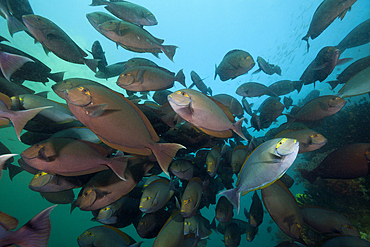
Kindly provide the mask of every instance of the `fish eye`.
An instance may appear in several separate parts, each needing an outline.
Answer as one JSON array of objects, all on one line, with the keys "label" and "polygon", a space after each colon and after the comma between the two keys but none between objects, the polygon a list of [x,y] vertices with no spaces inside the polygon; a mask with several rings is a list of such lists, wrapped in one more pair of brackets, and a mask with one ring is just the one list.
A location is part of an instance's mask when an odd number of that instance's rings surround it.
[{"label": "fish eye", "polygon": [[185,92],[181,92],[181,95],[185,96],[186,93]]}]

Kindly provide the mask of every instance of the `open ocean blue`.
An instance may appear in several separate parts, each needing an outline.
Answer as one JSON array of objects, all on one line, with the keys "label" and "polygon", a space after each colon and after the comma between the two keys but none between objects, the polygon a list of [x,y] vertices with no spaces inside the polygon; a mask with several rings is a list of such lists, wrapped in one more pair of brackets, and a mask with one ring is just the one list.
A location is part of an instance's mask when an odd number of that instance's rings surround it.
[{"label": "open ocean blue", "polygon": [[[203,78],[206,85],[211,87],[214,94],[226,93],[240,100],[243,98],[235,93],[237,87],[246,82],[252,81],[259,82],[267,86],[279,80],[297,80],[322,47],[337,44],[357,25],[370,18],[370,0],[358,0],[342,20],[337,19],[317,38],[310,41],[310,49],[308,53],[306,42],[301,40],[306,33],[313,15],[322,0],[289,0],[285,1],[263,0],[256,1],[238,0],[231,1],[221,0],[197,0],[179,1],[159,0],[155,1],[137,0],[133,2],[147,8],[157,17],[158,25],[145,28],[154,36],[165,40],[164,44],[179,46],[172,62],[161,52],[159,59],[148,53],[136,53],[125,50],[103,36],[92,27],[86,18],[86,14],[97,11],[107,12],[103,6],[89,6],[89,0],[67,0],[59,1],[29,0],[35,14],[48,18],[64,30],[83,50],[88,51],[95,40],[99,40],[105,52],[108,64],[125,61],[133,57],[141,57],[149,59],[173,72],[184,70],[187,87],[191,84],[190,71],[194,70]],[[0,181],[0,210],[18,218],[20,227],[40,211],[51,205],[36,192],[29,189],[28,185],[33,175],[26,172],[19,173],[11,182],[5,170]],[[94,80],[122,93],[125,91],[116,85],[117,78],[98,79],[87,66],[70,63],[60,59],[51,52],[47,56],[39,43],[35,44],[33,39],[24,32],[15,33],[12,38],[9,34],[6,21],[0,17],[0,35],[8,39],[11,45],[37,58],[50,67],[53,72],[65,71],[64,78],[79,77]],[[93,214],[76,209],[70,214],[70,205],[58,205],[51,213],[52,229],[48,247],[67,247],[78,246],[77,237],[87,229],[100,224],[90,220]],[[268,75],[262,72],[251,75],[258,68],[257,64],[249,73],[223,83],[218,77],[214,81],[215,64],[219,64],[226,53],[233,49],[241,49],[250,53],[254,60],[260,55],[270,63],[280,65],[283,75]],[[262,246],[271,247],[277,244],[275,234],[278,230],[277,226],[271,222],[269,215],[265,214],[264,222],[259,228],[259,232],[252,243],[248,243],[244,234],[240,246]],[[0,141],[14,153],[19,154],[29,146],[21,143],[17,138],[12,127],[0,128]],[[37,92],[50,91],[48,98],[56,101],[63,102],[52,90],[53,80],[45,84],[27,81],[23,84]],[[370,55],[370,43],[362,46],[349,49],[342,54],[340,58],[351,58],[355,60]],[[289,95],[296,101],[305,97],[315,87],[311,84],[304,86],[299,94],[295,91]],[[222,234],[212,233],[209,238],[207,246],[224,246]],[[315,88],[323,95],[336,93],[340,87],[333,91],[327,83],[317,82]],[[241,204],[241,213],[234,217],[245,220],[242,209],[250,206],[252,192],[243,197]],[[203,216],[212,221],[215,215],[215,205],[211,205],[208,209],[204,207],[201,211]],[[332,80],[350,64],[336,66],[327,80]],[[137,235],[135,228],[131,225],[123,230],[137,241],[143,240]],[[258,107],[267,96],[252,98],[247,101]],[[300,185],[295,185],[291,188],[292,194],[303,193],[304,188]],[[272,128],[286,122],[286,116],[280,116],[277,123],[273,123]],[[266,131],[248,131],[255,137],[263,136]],[[152,246],[154,239],[144,239],[143,247]],[[172,92],[183,87],[176,81]],[[294,163],[287,173],[294,177]],[[272,226],[271,234],[266,231],[268,226]],[[354,96],[350,104],[359,100]],[[246,118],[250,121],[250,116],[245,114]]]}]

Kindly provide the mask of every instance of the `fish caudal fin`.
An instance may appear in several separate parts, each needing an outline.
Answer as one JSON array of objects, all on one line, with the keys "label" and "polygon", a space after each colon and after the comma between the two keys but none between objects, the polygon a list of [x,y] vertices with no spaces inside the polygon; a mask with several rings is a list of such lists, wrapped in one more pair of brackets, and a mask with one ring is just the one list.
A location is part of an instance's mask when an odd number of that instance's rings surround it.
[{"label": "fish caudal fin", "polygon": [[237,190],[237,188],[232,188],[234,189],[227,190],[220,193],[219,192],[219,196],[225,196],[237,210],[238,215],[239,214],[240,206],[240,194]]},{"label": "fish caudal fin", "polygon": [[317,180],[317,176],[313,173],[305,169],[301,169],[300,172],[303,178],[304,178],[310,182],[311,184],[315,182]]},{"label": "fish caudal fin", "polygon": [[186,149],[186,147],[180,144],[172,143],[156,143],[151,149],[159,164],[164,173],[168,174],[168,168],[178,150],[183,148]]},{"label": "fish caudal fin", "polygon": [[5,78],[10,82],[10,78],[14,72],[21,68],[26,62],[34,62],[32,59],[22,56],[5,52],[0,52],[0,67],[3,74]]},{"label": "fish caudal fin", "polygon": [[19,154],[2,154],[4,155],[0,155],[0,177],[1,179],[2,171],[4,167],[5,162],[12,157],[17,155]]},{"label": "fish caudal fin", "polygon": [[101,60],[97,59],[84,59],[84,63],[95,73],[96,73],[96,68],[97,70],[98,62]]},{"label": "fish caudal fin", "polygon": [[235,123],[233,124],[233,128],[232,130],[242,138],[245,140],[247,140],[247,139],[242,132],[242,128],[241,130],[242,124],[245,118],[244,117],[240,119]]},{"label": "fish caudal fin", "polygon": [[55,205],[45,209],[38,214],[23,226],[19,229],[18,229],[14,235],[14,244],[24,247],[46,247],[49,239],[51,227],[50,218],[50,214],[52,210],[57,206]]},{"label": "fish caudal fin", "polygon": [[49,78],[54,81],[56,82],[60,82],[63,81],[64,76],[65,72],[60,72],[56,73],[49,73],[48,78]]},{"label": "fish caudal fin", "polygon": [[163,45],[162,44],[161,49],[169,59],[173,62],[173,58],[175,54],[175,52],[178,47],[173,45]]},{"label": "fish caudal fin", "polygon": [[176,75],[175,77],[176,81],[180,82],[186,89],[185,76],[183,72],[183,69],[181,69]]},{"label": "fish caudal fin", "polygon": [[7,23],[9,32],[11,36],[12,38],[13,36],[13,34],[17,32],[27,30],[26,26],[17,19],[12,15],[8,15],[10,16],[7,19]]},{"label": "fish caudal fin", "polygon": [[112,169],[112,170],[120,179],[125,180],[126,180],[125,176],[124,175],[125,172],[127,167],[127,164],[128,160],[133,156],[123,156],[119,157],[115,157],[110,159],[108,164],[107,165],[108,167]]},{"label": "fish caudal fin", "polygon": [[20,135],[20,134],[22,130],[29,120],[31,119],[41,111],[48,108],[50,108],[53,106],[44,106],[46,107],[42,107],[26,110],[18,111],[14,111],[13,114],[10,115],[9,118],[13,124],[17,137],[21,142]]},{"label": "fish caudal fin", "polygon": [[95,6],[106,5],[107,1],[103,0],[92,0],[92,3],[88,6]]}]

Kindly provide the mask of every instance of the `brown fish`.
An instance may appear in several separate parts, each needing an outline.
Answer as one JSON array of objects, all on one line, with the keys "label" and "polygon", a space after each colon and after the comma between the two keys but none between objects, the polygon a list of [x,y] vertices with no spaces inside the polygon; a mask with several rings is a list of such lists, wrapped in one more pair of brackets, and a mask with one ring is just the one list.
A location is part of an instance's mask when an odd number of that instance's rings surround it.
[{"label": "brown fish", "polygon": [[321,96],[313,99],[300,108],[294,116],[286,115],[288,119],[288,124],[294,122],[308,122],[320,120],[332,115],[333,115],[342,109],[346,105],[347,101],[339,97],[331,95],[327,95]]},{"label": "brown fish", "polygon": [[140,92],[145,91],[156,91],[168,89],[173,87],[175,81],[180,82],[186,88],[185,80],[185,76],[182,69],[176,74],[165,69],[160,67],[146,66],[136,66],[131,68],[127,69],[118,77],[117,81],[117,85],[127,90]]},{"label": "brown fish", "polygon": [[121,179],[124,179],[124,173],[126,169],[128,157],[106,158],[108,153],[104,148],[94,143],[70,138],[53,138],[34,145],[28,148],[21,153],[21,157],[29,166],[47,173],[57,174],[67,176],[75,176],[88,174],[108,169],[109,166]]},{"label": "brown fish", "polygon": [[263,84],[256,82],[246,82],[248,83],[244,83],[237,88],[236,93],[237,94],[244,97],[259,97],[266,94],[270,93],[275,96],[277,95],[268,88],[268,87]]},{"label": "brown fish", "polygon": [[95,72],[98,64],[98,60],[94,59],[88,59],[84,58],[89,55],[83,51],[60,27],[48,19],[44,17],[37,15],[24,15],[22,18],[24,23],[28,29],[37,40],[42,44],[45,49],[52,51],[55,55],[64,60],[72,63],[81,64],[86,64],[91,70]]},{"label": "brown fish", "polygon": [[124,97],[118,95],[105,87],[89,85],[73,88],[65,92],[65,96],[68,105],[71,111],[76,117],[79,120],[91,130],[105,143],[111,147],[125,152],[142,155],[149,155],[154,154],[163,171],[167,174],[168,167],[178,150],[185,147],[179,144],[163,143],[157,143],[159,138],[152,125],[143,113],[131,102]]},{"label": "brown fish", "polygon": [[203,184],[202,180],[198,177],[193,177],[189,182],[186,187],[181,199],[181,207],[180,211],[182,216],[185,218],[189,218],[193,216],[196,212],[200,204],[203,190]]},{"label": "brown fish", "polygon": [[358,0],[345,0],[341,1],[335,0],[324,0],[318,7],[315,12],[312,18],[309,29],[306,35],[301,39],[307,41],[307,50],[309,50],[309,45],[308,40],[309,38],[314,39],[320,35],[337,17],[343,19],[345,15],[351,8],[351,6]]},{"label": "brown fish", "polygon": [[347,49],[359,46],[366,44],[370,42],[370,34],[369,36],[370,30],[370,19],[368,19],[357,26],[336,46],[341,52],[342,53]]},{"label": "brown fish", "polygon": [[367,176],[370,172],[369,168],[370,154],[370,143],[352,143],[354,144],[347,145],[337,149],[326,156],[322,162],[315,169],[311,171],[305,170],[301,170],[302,176],[312,183],[315,182],[318,177],[325,179],[353,179]]},{"label": "brown fish", "polygon": [[244,113],[243,107],[242,106],[240,102],[234,97],[228,94],[218,94],[211,97],[214,99],[215,99],[220,102],[224,105],[229,109],[231,113],[239,118],[243,117]]},{"label": "brown fish", "polygon": [[214,217],[220,222],[230,222],[234,215],[233,210],[233,206],[226,197],[223,196],[219,198],[219,199],[216,206],[215,211],[216,216]]},{"label": "brown fish", "polygon": [[244,74],[254,67],[255,63],[252,57],[248,52],[241,50],[236,49],[228,52],[224,57],[219,66],[215,65],[215,74],[214,79],[216,79],[216,76],[219,75],[221,81],[226,81],[230,79],[234,79],[239,76]]},{"label": "brown fish", "polygon": [[281,76],[281,69],[278,65],[270,64],[261,57],[258,56],[257,58],[257,62],[259,67],[260,68],[252,73],[253,74],[255,74],[261,71],[265,72],[266,74],[271,75],[275,74],[275,73]]},{"label": "brown fish", "polygon": [[162,246],[171,247],[176,247],[181,246],[184,238],[184,219],[180,213],[180,211],[176,211],[176,212],[172,214],[163,227],[156,238],[154,242],[153,247],[164,247]]}]

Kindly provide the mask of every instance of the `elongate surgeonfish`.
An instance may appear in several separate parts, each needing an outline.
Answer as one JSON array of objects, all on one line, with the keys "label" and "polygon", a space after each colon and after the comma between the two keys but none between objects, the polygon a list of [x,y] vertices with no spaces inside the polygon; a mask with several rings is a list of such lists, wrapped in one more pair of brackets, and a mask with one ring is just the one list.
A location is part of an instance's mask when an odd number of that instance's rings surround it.
[{"label": "elongate surgeonfish", "polygon": [[203,189],[203,184],[202,180],[198,177],[195,177],[190,180],[185,189],[182,196],[181,201],[181,207],[180,211],[182,216],[185,218],[189,218],[193,216],[196,212],[199,207],[201,201]]},{"label": "elongate surgeonfish", "polygon": [[86,64],[91,70],[95,72],[98,64],[98,60],[84,58],[89,55],[83,51],[60,27],[50,20],[44,17],[37,15],[24,15],[22,18],[24,23],[28,29],[32,34],[43,46],[47,50],[52,51],[55,55],[64,60],[72,63],[81,64]]},{"label": "elongate surgeonfish", "polygon": [[244,120],[244,118],[239,119],[236,123],[232,123],[229,118],[233,119],[231,112],[227,110],[225,106],[200,92],[192,89],[183,89],[173,93],[168,96],[168,100],[171,106],[176,113],[185,120],[199,128],[208,135],[224,138],[233,136],[231,130],[233,131],[241,137],[246,140],[244,135],[241,130],[241,126]]},{"label": "elongate surgeonfish", "polygon": [[215,218],[220,222],[230,222],[234,215],[233,210],[233,206],[226,197],[222,196],[223,197],[220,197],[217,203],[215,210]]},{"label": "elongate surgeonfish", "polygon": [[76,118],[87,127],[91,130],[107,145],[120,151],[147,156],[152,154],[156,157],[159,164],[163,171],[167,173],[168,167],[178,150],[185,147],[183,145],[172,143],[157,143],[159,138],[152,125],[142,111],[135,106],[132,102],[108,89],[104,87],[92,85],[86,85],[73,88],[65,91],[65,97],[69,108]]},{"label": "elongate surgeonfish", "polygon": [[221,81],[226,81],[230,79],[234,79],[239,76],[244,74],[254,67],[255,63],[252,57],[248,52],[241,50],[236,49],[228,52],[224,57],[219,66],[215,65],[215,74],[214,79],[216,79],[216,76],[219,75]]},{"label": "elongate surgeonfish", "polygon": [[110,158],[106,158],[108,152],[102,147],[96,144],[85,141],[68,138],[54,138],[43,141],[28,148],[21,153],[22,158],[26,164],[36,169],[49,173],[67,176],[73,176],[84,175],[108,169],[109,166],[116,174],[119,178],[124,179],[124,172],[126,171],[128,156]]},{"label": "elongate surgeonfish", "polygon": [[226,247],[236,247],[240,245],[241,239],[241,231],[238,225],[237,224],[232,222],[233,223],[228,224],[226,227],[224,235],[224,242]]},{"label": "elongate surgeonfish", "polygon": [[169,180],[165,178],[161,178],[156,180],[152,182],[146,187],[144,188],[140,201],[139,209],[143,212],[146,213],[152,213],[157,211],[163,207],[165,206],[165,205],[171,198],[174,194],[174,189],[173,191],[172,185]]},{"label": "elongate surgeonfish", "polygon": [[110,226],[102,225],[104,226],[98,226],[92,227],[88,229],[84,232],[77,238],[77,242],[80,247],[88,247],[92,246],[99,247],[111,247],[115,246],[130,247],[140,247],[143,242],[142,241],[137,243],[134,239],[127,234],[123,232],[117,228]]},{"label": "elongate surgeonfish", "polygon": [[370,42],[370,34],[369,36],[370,30],[370,19],[368,19],[357,26],[336,46],[341,52],[342,53],[347,49],[359,46],[366,44]]},{"label": "elongate surgeonfish", "polygon": [[191,88],[195,85],[202,93],[207,95],[208,94],[212,96],[212,89],[209,87],[207,87],[201,78],[196,72],[192,70],[191,73],[191,79],[193,83],[188,87]]},{"label": "elongate surgeonfish", "polygon": [[303,40],[307,41],[307,51],[309,48],[308,38],[314,39],[318,37],[337,17],[343,19],[347,12],[351,7],[357,0],[346,0],[338,2],[338,0],[323,0],[323,2],[319,5],[314,14],[311,21],[308,32],[302,39]]},{"label": "elongate surgeonfish", "polygon": [[51,229],[50,216],[51,211],[57,206],[55,205],[45,209],[39,213],[19,229],[15,231],[10,231],[16,229],[18,225],[18,220],[15,218],[5,213],[0,212],[0,246],[28,246],[47,247],[49,239]]},{"label": "elongate surgeonfish", "polygon": [[312,183],[316,181],[318,177],[325,179],[353,179],[367,176],[370,171],[369,167],[370,157],[370,143],[354,143],[352,144],[346,145],[335,150],[326,156],[324,159],[314,170],[310,171],[303,169],[300,171],[303,177]]},{"label": "elongate surgeonfish", "polygon": [[176,247],[181,246],[184,238],[184,219],[182,215],[181,216],[180,211],[175,211],[169,218],[161,230],[158,234],[154,242],[153,247],[164,247],[162,246],[171,247]]},{"label": "elongate surgeonfish", "polygon": [[225,196],[236,208],[239,214],[240,204],[240,195],[244,195],[252,191],[264,188],[273,183],[282,176],[293,163],[297,156],[299,148],[299,144],[295,139],[281,138],[276,138],[263,143],[254,150],[248,157],[241,168],[235,188],[221,192],[219,195]]},{"label": "elongate surgeonfish", "polygon": [[290,237],[297,239],[299,238],[302,232],[303,228],[303,217],[297,202],[294,197],[289,190],[283,183],[278,180],[274,183],[267,187],[261,190],[262,199],[265,206],[271,217],[281,230]]}]

